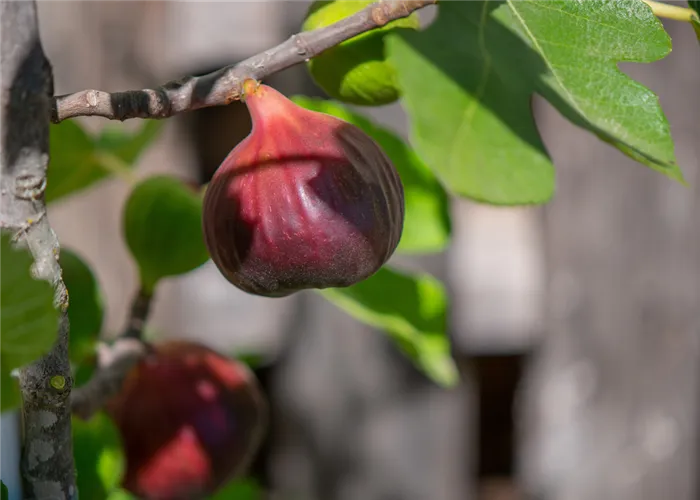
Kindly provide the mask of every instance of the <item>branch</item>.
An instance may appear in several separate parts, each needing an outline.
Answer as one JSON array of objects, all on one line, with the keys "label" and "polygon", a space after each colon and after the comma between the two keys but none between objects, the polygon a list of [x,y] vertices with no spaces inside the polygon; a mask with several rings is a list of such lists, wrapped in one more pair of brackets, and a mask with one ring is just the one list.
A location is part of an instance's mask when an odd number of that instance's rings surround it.
[{"label": "branch", "polygon": [[128,372],[139,362],[148,351],[148,347],[142,340],[143,328],[149,314],[152,296],[144,291],[139,291],[133,299],[129,318],[124,331],[111,345],[101,343],[98,347],[98,367],[90,380],[84,385],[74,390],[71,399],[72,410],[76,415],[85,420],[89,419],[98,411],[114,396],[118,393]]},{"label": "branch", "polygon": [[23,403],[23,446],[22,467],[25,498],[39,499],[58,498],[70,500],[77,498],[74,475],[70,408],[68,402],[72,381],[68,353],[69,325],[66,314],[68,298],[58,261],[59,244],[47,217],[44,196],[49,149],[49,123],[50,97],[53,92],[51,67],[44,54],[39,35],[35,1],[18,2],[3,0],[0,9],[2,39],[0,65],[2,92],[0,99],[0,120],[3,124],[0,167],[0,198],[3,226],[14,232],[17,245],[28,247],[34,259],[33,277],[51,282],[55,290],[55,303],[61,314],[56,340],[52,348],[45,356],[20,370],[19,380]]},{"label": "branch", "polygon": [[158,88],[111,93],[97,90],[84,90],[73,94],[55,97],[52,104],[51,121],[55,123],[78,116],[98,116],[114,120],[124,120],[132,118],[162,119],[181,113],[206,107],[226,105],[241,98],[243,81],[248,78],[261,80],[275,73],[305,61],[359,34],[381,27],[394,20],[405,17],[417,10],[437,2],[437,0],[410,0],[396,1],[382,0],[367,7],[355,14],[326,27],[294,35],[284,43],[249,58],[236,65],[226,67],[204,76],[188,77],[167,83]]}]

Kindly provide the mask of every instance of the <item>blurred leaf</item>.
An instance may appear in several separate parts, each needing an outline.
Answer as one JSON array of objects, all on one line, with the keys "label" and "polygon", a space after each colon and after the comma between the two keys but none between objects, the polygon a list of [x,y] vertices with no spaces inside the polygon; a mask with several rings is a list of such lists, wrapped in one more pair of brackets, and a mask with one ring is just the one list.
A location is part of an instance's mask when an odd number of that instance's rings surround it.
[{"label": "blurred leaf", "polygon": [[14,377],[2,367],[0,374],[0,412],[10,411],[21,406],[21,394],[18,380]]},{"label": "blurred leaf", "polygon": [[359,127],[377,142],[392,161],[399,173],[404,187],[406,210],[403,232],[397,251],[406,253],[435,252],[443,250],[449,242],[451,232],[450,209],[449,200],[446,192],[437,180],[429,167],[425,165],[405,142],[389,131],[376,125],[361,115],[350,111],[339,103],[300,96],[296,96],[291,99],[297,104],[307,109],[332,115]]},{"label": "blurred leaf", "polygon": [[95,147],[92,139],[80,126],[77,122],[69,120],[50,126],[50,159],[47,174],[47,185],[45,195],[46,203],[50,203],[60,198],[81,190],[109,175],[98,163],[95,156]]},{"label": "blurred leaf", "polygon": [[110,493],[106,500],[139,500],[139,499],[127,491],[123,489],[117,489]]},{"label": "blurred leaf", "polygon": [[78,254],[63,247],[60,254],[60,264],[63,270],[63,278],[69,294],[69,301],[68,315],[70,323],[70,358],[72,362],[79,363],[93,352],[101,330],[104,316],[104,306],[102,294],[98,283],[90,267]]},{"label": "blurred leaf", "polygon": [[163,125],[162,121],[148,120],[140,130],[135,133],[128,133],[123,126],[111,126],[104,129],[98,138],[94,138],[85,132],[76,121],[69,120],[50,127],[50,159],[46,192],[46,203],[52,202],[85,189],[115,173],[127,173],[134,165],[137,159],[158,135]]},{"label": "blurred leaf", "polygon": [[246,478],[244,479],[235,480],[226,486],[216,494],[209,499],[211,500],[263,500],[263,491],[255,480]]},{"label": "blurred leaf", "polygon": [[700,13],[698,17],[691,20],[691,23],[695,32],[699,42],[700,42]]},{"label": "blurred leaf", "polygon": [[202,231],[202,198],[199,188],[195,189],[175,177],[160,175],[148,178],[142,181],[133,188],[124,208],[122,223],[123,231],[129,249],[139,266],[141,282],[147,291],[151,291],[158,281],[165,277],[184,274],[204,264],[209,258]]},{"label": "blurred leaf", "polygon": [[9,492],[7,487],[0,479],[0,500],[8,500],[9,498]]},{"label": "blurred leaf", "polygon": [[0,350],[1,410],[7,410],[19,404],[16,382],[10,375],[11,371],[35,361],[50,350],[57,335],[59,322],[59,312],[53,307],[54,291],[50,283],[34,279],[30,273],[30,268],[33,263],[32,255],[26,250],[13,248],[8,234],[3,232],[0,241],[0,330]]},{"label": "blurred leaf", "polygon": [[262,354],[258,353],[234,353],[231,357],[235,358],[238,361],[245,364],[252,370],[260,367],[265,365],[267,360],[266,356]]},{"label": "blurred leaf", "polygon": [[572,122],[591,131],[632,158],[675,179],[681,179],[666,118],[654,93],[618,70],[619,61],[652,62],[667,56],[671,42],[663,27],[643,2],[636,0],[570,2],[565,0],[440,2],[438,18],[423,32],[388,35],[387,51],[398,70],[405,108],[412,124],[412,141],[418,153],[438,174],[450,191],[478,201],[505,205],[547,202],[554,192],[554,170],[535,125],[531,105],[533,94],[539,93]]},{"label": "blurred leaf", "polygon": [[145,120],[144,124],[138,132],[133,134],[125,131],[123,127],[105,127],[97,141],[98,150],[111,152],[128,165],[133,165],[139,157],[158,136],[165,122],[162,120]]},{"label": "blurred leaf", "polygon": [[414,363],[434,381],[444,386],[454,386],[458,381],[458,373],[451,355],[450,342],[447,333],[446,311],[447,307],[447,294],[441,282],[428,274],[408,274],[385,267],[369,278],[351,287],[320,290],[320,294],[355,318],[374,327],[385,330]]},{"label": "blurred leaf", "polygon": [[689,7],[695,11],[697,15],[691,18],[691,23],[695,32],[697,38],[700,43],[700,0],[688,0]]},{"label": "blurred leaf", "polygon": [[74,384],[76,387],[80,387],[89,381],[97,367],[97,354],[85,356],[79,363],[73,363],[72,369],[73,371]]},{"label": "blurred leaf", "polygon": [[124,469],[124,460],[121,443],[118,431],[108,416],[100,411],[87,422],[76,417],[72,418],[75,463],[77,474],[76,478],[78,490],[80,497],[92,500],[102,500],[108,498],[109,494],[119,487]]}]

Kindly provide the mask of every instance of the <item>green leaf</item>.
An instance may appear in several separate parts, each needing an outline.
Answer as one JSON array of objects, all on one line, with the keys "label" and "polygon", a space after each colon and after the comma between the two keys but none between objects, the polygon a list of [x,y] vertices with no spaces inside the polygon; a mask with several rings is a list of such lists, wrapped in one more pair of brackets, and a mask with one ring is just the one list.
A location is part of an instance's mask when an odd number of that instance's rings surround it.
[{"label": "green leaf", "polygon": [[128,175],[136,160],[158,135],[163,125],[162,121],[150,120],[136,133],[128,133],[123,126],[105,128],[97,139],[88,134],[73,120],[50,126],[50,159],[46,192],[46,203],[53,202],[59,199],[82,191],[113,174]]},{"label": "green leaf", "polygon": [[30,268],[33,263],[33,257],[26,250],[13,248],[8,233],[2,233],[0,241],[0,322],[0,353],[1,407],[3,411],[13,408],[19,404],[17,384],[10,374],[12,370],[33,362],[48,352],[52,346],[58,332],[59,312],[53,307],[54,291],[50,283],[34,279],[30,273]]},{"label": "green leaf", "polygon": [[184,274],[204,264],[209,258],[202,231],[202,193],[178,179],[170,176],[159,175],[145,179],[134,187],[125,205],[123,216],[123,230],[127,244],[139,267],[142,286],[148,291],[152,291],[159,280],[166,277]]},{"label": "green leaf", "polygon": [[232,481],[221,490],[209,499],[212,500],[263,500],[263,492],[257,482],[252,479],[247,478]]},{"label": "green leaf", "polygon": [[79,387],[87,383],[92,377],[97,368],[97,355],[96,353],[90,356],[86,356],[77,363],[74,363],[72,367],[73,375],[73,382],[75,387]]},{"label": "green leaf", "polygon": [[230,355],[230,356],[240,362],[245,364],[252,370],[259,368],[265,365],[268,361],[267,357],[260,353],[246,352],[237,352]]},{"label": "green leaf", "polygon": [[18,380],[14,377],[10,375],[10,370],[6,371],[4,367],[2,367],[0,373],[0,412],[10,411],[21,406],[21,395]]},{"label": "green leaf", "polygon": [[63,272],[63,278],[69,294],[69,301],[68,316],[70,324],[70,358],[72,362],[79,363],[87,356],[93,354],[95,345],[99,337],[104,317],[104,304],[101,289],[90,267],[78,254],[64,247],[60,254],[60,262]]},{"label": "green leaf", "polygon": [[696,15],[691,18],[691,24],[695,32],[697,38],[700,43],[700,0],[688,0],[689,7],[695,11]]},{"label": "green leaf", "polygon": [[291,99],[297,104],[307,109],[332,115],[355,125],[373,138],[390,158],[400,174],[405,194],[406,212],[403,232],[397,251],[405,253],[436,252],[443,250],[450,241],[451,228],[449,200],[447,194],[432,172],[402,140],[391,132],[376,125],[361,115],[350,111],[339,103],[318,99],[313,99],[301,96],[296,96]]},{"label": "green leaf", "polygon": [[318,291],[321,295],[359,320],[372,326],[386,331],[410,359],[434,381],[444,386],[452,386],[458,382],[458,373],[451,355],[450,344],[446,324],[447,294],[441,282],[428,274],[408,274],[391,269],[385,266],[368,279],[348,288],[333,288]]},{"label": "green leaf", "polygon": [[109,152],[117,156],[120,160],[129,165],[133,165],[140,156],[154,140],[158,137],[165,122],[161,120],[146,120],[142,128],[136,133],[127,133],[123,127],[105,127],[97,141],[97,148],[101,151]]},{"label": "green leaf", "polygon": [[101,167],[95,156],[95,146],[91,137],[75,121],[70,120],[50,126],[50,159],[47,174],[47,185],[45,195],[46,202],[50,203],[68,195],[86,188],[107,176],[107,172]]},{"label": "green leaf", "polygon": [[119,487],[124,469],[124,460],[120,437],[117,429],[107,415],[100,412],[87,421],[82,420],[76,417],[72,417],[73,435],[73,444],[77,474],[76,479],[78,490],[80,497],[93,500],[102,500],[108,498],[109,494]]},{"label": "green leaf", "polygon": [[655,94],[623,73],[616,66],[623,61],[651,62],[663,58],[670,50],[670,38],[642,0],[569,2],[565,0],[440,2],[438,19],[423,32],[388,36],[387,49],[398,71],[416,150],[456,194],[495,204],[545,203],[554,193],[554,171],[530,112],[533,93],[541,94],[572,122],[594,133],[629,156],[675,179],[681,179],[667,122]]},{"label": "green leaf", "polygon": [[107,498],[107,500],[139,500],[134,495],[123,489],[117,489],[111,492]]},{"label": "green leaf", "polygon": [[[390,104],[398,99],[400,92],[397,84],[395,70],[385,61],[383,37],[386,33],[404,29],[419,29],[420,20],[416,12],[406,17],[387,23],[380,28],[363,33],[328,49],[307,61],[307,67],[316,84],[330,96],[341,101],[358,105],[374,106]],[[303,32],[327,26],[356,13],[363,8],[371,4],[374,0],[349,1],[345,0],[331,1],[318,0],[312,3],[302,26]]]},{"label": "green leaf", "polygon": [[9,492],[7,487],[0,479],[0,500],[8,500],[9,498]]}]

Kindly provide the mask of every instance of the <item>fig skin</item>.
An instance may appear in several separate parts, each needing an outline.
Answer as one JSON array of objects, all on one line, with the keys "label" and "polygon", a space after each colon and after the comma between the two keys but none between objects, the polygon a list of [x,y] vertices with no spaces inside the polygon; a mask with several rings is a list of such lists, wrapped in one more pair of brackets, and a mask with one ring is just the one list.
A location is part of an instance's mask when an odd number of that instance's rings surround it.
[{"label": "fig skin", "polygon": [[192,500],[205,498],[245,471],[258,449],[267,426],[267,404],[254,376],[245,364],[226,357],[203,345],[186,341],[169,341],[156,346],[129,372],[119,394],[106,405],[106,411],[119,430],[124,447],[126,470],[122,484],[123,488],[145,500]]},{"label": "fig skin", "polygon": [[245,102],[251,114],[253,125],[251,133],[232,150],[215,173],[205,193],[203,212],[204,239],[213,260],[224,277],[234,285],[247,293],[269,297],[284,297],[301,290],[351,286],[371,276],[389,260],[400,240],[404,218],[404,192],[398,172],[377,143],[359,128],[333,116],[304,109],[270,87],[248,79],[244,84]]}]

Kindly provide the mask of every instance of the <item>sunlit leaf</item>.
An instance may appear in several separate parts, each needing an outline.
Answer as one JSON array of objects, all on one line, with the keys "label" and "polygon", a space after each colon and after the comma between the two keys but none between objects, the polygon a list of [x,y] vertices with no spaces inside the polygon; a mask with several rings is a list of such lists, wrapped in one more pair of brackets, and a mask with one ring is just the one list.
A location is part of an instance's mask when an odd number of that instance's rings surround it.
[{"label": "sunlit leaf", "polygon": [[649,62],[664,58],[671,49],[670,39],[659,22],[641,0],[588,0],[584,2],[559,0],[440,2],[438,18],[424,32],[389,35],[386,48],[398,72],[404,98],[403,103],[411,121],[412,141],[419,155],[438,174],[448,188],[459,195],[494,204],[523,204],[548,202],[554,191],[554,169],[535,125],[530,102],[535,93],[542,95],[572,122],[591,131],[632,158],[675,179],[681,179],[668,124],[655,94],[620,71],[617,64],[623,61]]},{"label": "sunlit leaf", "polygon": [[321,295],[359,320],[384,331],[395,341],[400,349],[427,375],[436,382],[445,386],[452,386],[458,382],[458,373],[451,355],[450,343],[447,334],[447,294],[440,281],[426,274],[409,274],[385,267],[370,278],[348,288],[332,288],[319,291]]}]

